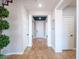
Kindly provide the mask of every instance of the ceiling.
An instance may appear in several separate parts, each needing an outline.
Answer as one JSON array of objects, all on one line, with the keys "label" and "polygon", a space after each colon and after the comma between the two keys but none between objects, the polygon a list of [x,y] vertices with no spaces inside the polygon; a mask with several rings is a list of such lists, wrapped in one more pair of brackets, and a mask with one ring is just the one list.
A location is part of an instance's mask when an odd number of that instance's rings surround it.
[{"label": "ceiling", "polygon": [[63,0],[62,2],[61,0],[61,4],[56,8],[60,9],[63,9],[67,7],[76,7],[76,0]]},{"label": "ceiling", "polygon": [[76,7],[76,0],[71,0],[71,1],[69,5],[69,6],[74,7]]},{"label": "ceiling", "polygon": [[[50,11],[54,9],[57,4],[60,0],[23,0],[23,4],[24,4],[26,9],[30,11]],[[39,3],[43,4],[42,5],[42,7],[40,9],[38,6]]]}]

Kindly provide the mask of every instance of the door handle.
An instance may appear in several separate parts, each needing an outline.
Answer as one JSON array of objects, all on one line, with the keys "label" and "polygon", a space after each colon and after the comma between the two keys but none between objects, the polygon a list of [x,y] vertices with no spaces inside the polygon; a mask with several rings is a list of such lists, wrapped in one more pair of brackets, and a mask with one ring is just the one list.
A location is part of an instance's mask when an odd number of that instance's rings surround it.
[{"label": "door handle", "polygon": [[73,34],[70,34],[70,37],[73,37]]},{"label": "door handle", "polygon": [[29,34],[26,35],[29,36]]}]

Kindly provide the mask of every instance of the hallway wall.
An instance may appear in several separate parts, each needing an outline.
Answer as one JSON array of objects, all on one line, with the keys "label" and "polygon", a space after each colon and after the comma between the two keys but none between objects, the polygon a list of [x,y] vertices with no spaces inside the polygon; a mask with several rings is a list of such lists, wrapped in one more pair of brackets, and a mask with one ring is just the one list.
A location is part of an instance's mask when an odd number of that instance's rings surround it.
[{"label": "hallway wall", "polygon": [[2,0],[0,0],[0,7],[2,4]]},{"label": "hallway wall", "polygon": [[52,17],[51,22],[51,40],[52,48],[55,49],[55,11],[53,11],[51,17],[52,15],[51,19]]},{"label": "hallway wall", "polygon": [[18,2],[18,0],[14,0],[13,4],[11,4],[8,6],[5,7],[8,8],[9,12],[10,10],[10,15],[8,19],[8,21],[10,24],[10,29],[3,32],[7,34],[5,35],[8,35],[10,38],[10,44],[2,50],[2,53],[7,55],[16,54],[22,54],[26,47],[27,47],[28,42],[27,39],[28,41],[26,34],[27,36],[28,30],[28,17],[27,19],[28,15],[28,14],[25,9],[22,3]]},{"label": "hallway wall", "polygon": [[76,42],[77,42],[76,46],[77,44],[77,48],[76,51],[77,49],[76,55],[77,53],[76,58],[77,59],[79,59],[79,0],[77,0],[77,8],[76,12],[77,10],[76,14],[77,12],[76,16],[77,14],[77,19],[76,23],[77,27],[77,32],[76,30],[77,37]]},{"label": "hallway wall", "polygon": [[55,9],[55,52],[62,52],[62,46],[63,34],[63,21],[62,10]]}]

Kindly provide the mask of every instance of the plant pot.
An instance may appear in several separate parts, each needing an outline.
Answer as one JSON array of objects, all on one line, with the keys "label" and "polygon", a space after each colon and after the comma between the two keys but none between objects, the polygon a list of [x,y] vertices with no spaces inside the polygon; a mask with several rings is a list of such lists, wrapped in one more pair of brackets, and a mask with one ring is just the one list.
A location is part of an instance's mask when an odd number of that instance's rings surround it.
[{"label": "plant pot", "polygon": [[7,58],[3,55],[0,55],[0,59],[5,59]]},{"label": "plant pot", "polygon": [[6,59],[5,55],[2,55],[1,52],[1,47],[0,50],[0,59]]}]

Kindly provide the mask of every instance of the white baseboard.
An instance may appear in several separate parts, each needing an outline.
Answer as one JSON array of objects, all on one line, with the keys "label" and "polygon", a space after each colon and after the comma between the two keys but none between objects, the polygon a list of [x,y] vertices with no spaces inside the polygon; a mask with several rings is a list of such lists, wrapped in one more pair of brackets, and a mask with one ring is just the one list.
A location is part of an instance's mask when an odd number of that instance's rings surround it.
[{"label": "white baseboard", "polygon": [[62,53],[62,49],[61,51],[58,51],[54,48],[56,47],[51,47],[54,51],[56,53]]},{"label": "white baseboard", "polygon": [[63,49],[63,51],[68,50],[76,50],[76,48],[71,48],[73,49]]},{"label": "white baseboard", "polygon": [[55,48],[53,46],[52,48],[54,51],[55,53]]},{"label": "white baseboard", "polygon": [[7,53],[5,54],[6,56],[11,55],[22,55],[24,53],[22,52],[10,52],[12,53]]},{"label": "white baseboard", "polygon": [[62,53],[62,51],[56,51],[55,49],[55,53]]},{"label": "white baseboard", "polygon": [[76,48],[73,48],[73,50],[76,50]]},{"label": "white baseboard", "polygon": [[31,47],[33,46],[29,44],[27,47]]},{"label": "white baseboard", "polygon": [[27,47],[21,52],[14,52],[3,54],[7,56],[8,55],[22,55],[24,52],[26,48],[29,48]]},{"label": "white baseboard", "polygon": [[52,47],[52,46],[48,44],[48,47]]}]

